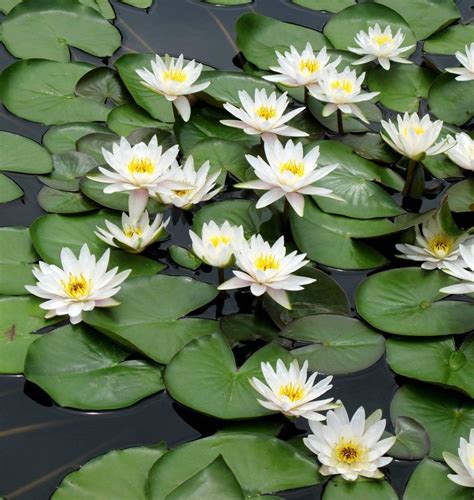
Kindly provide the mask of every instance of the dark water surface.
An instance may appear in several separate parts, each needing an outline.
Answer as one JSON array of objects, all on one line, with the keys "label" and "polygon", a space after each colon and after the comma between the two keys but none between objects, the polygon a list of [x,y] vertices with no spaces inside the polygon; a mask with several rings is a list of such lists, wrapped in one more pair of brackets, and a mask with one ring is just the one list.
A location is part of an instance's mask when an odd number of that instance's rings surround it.
[{"label": "dark water surface", "polygon": [[[65,475],[90,459],[113,449],[166,441],[169,447],[213,433],[225,423],[195,413],[175,403],[163,392],[147,399],[130,408],[116,411],[88,413],[59,408],[42,391],[19,376],[0,376],[0,494],[10,499],[43,500],[48,498]],[[153,52],[185,55],[220,69],[235,69],[233,61],[238,51],[235,45],[234,23],[241,14],[253,10],[289,22],[293,22],[321,30],[330,15],[300,8],[285,0],[259,0],[242,7],[222,7],[210,6],[198,0],[156,0],[154,6],[147,12],[116,3],[117,25],[123,36],[123,47],[107,63],[112,64],[119,55],[128,52]],[[369,369],[352,375],[336,377],[332,394],[344,401],[350,414],[362,403],[369,413],[380,407],[385,417],[389,418],[389,404],[399,384],[382,359]],[[9,174],[25,191],[24,198],[0,207],[0,226],[30,225],[42,212],[35,199],[41,185],[34,176]],[[39,141],[47,128],[17,118],[0,107],[0,129],[25,135]],[[400,496],[415,463],[396,461],[388,469],[388,477]],[[355,287],[368,273],[327,271],[343,286],[352,302]],[[181,217],[175,214],[173,227],[169,228],[174,244],[189,245],[188,230]],[[283,494],[284,498],[305,500],[321,498],[321,486]],[[248,308],[243,304],[230,300],[225,303],[224,315]],[[472,1],[459,1],[465,22],[472,18]],[[2,70],[14,60],[2,46],[0,50],[0,66]],[[198,278],[208,282],[217,282],[217,277],[213,271],[199,271]],[[100,61],[79,51],[74,51],[74,60]],[[202,315],[215,318],[215,306],[211,306]],[[175,274],[179,271],[169,262],[169,269],[164,273]],[[296,433],[294,426],[284,428],[285,435]],[[164,260],[164,244],[155,255]],[[435,204],[428,201],[423,208]]]}]

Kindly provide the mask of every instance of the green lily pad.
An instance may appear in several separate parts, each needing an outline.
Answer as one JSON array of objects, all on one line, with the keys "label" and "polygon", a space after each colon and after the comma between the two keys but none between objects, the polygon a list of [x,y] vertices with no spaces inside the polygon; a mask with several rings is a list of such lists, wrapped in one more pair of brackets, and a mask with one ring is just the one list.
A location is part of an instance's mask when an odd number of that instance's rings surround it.
[{"label": "green lily pad", "polygon": [[302,454],[289,444],[276,438],[262,434],[242,433],[235,432],[229,433],[222,432],[207,438],[184,444],[172,450],[162,457],[153,467],[150,473],[148,485],[151,497],[155,500],[164,500],[172,491],[206,467],[220,455],[221,455],[235,476],[247,496],[251,496],[313,485],[320,481],[314,460]]},{"label": "green lily pad", "polygon": [[445,465],[427,458],[419,464],[411,476],[406,487],[403,500],[416,500],[432,498],[434,499],[465,500],[472,500],[472,492],[470,488],[466,488],[459,485],[450,480],[447,475],[454,472],[450,468]]},{"label": "green lily pad", "polygon": [[387,342],[387,361],[394,372],[401,375],[423,381],[442,385],[465,393],[474,398],[474,388],[472,382],[474,375],[474,337],[469,338],[457,349],[453,336],[439,339],[426,339],[418,340],[391,338]]},{"label": "green lily pad", "polygon": [[474,115],[474,101],[472,98],[474,91],[474,81],[459,81],[455,80],[455,76],[448,73],[442,73],[434,82],[430,89],[428,96],[428,104],[431,111],[436,117],[453,124],[457,125],[461,125],[470,120]]},{"label": "green lily pad", "polygon": [[279,331],[272,323],[267,321],[252,314],[231,314],[233,315],[222,316],[219,321],[220,325],[220,329],[226,338],[231,347],[233,347],[241,342],[259,340],[263,340],[270,343],[278,338]]},{"label": "green lily pad", "polygon": [[456,282],[454,278],[438,270],[428,271],[416,267],[411,268],[394,269],[375,274],[366,279],[358,288],[356,292],[356,305],[358,313],[371,325],[385,332],[401,335],[414,336],[432,336],[465,333],[472,329],[474,318],[474,307],[466,302],[442,300],[447,295],[440,292],[440,288]]},{"label": "green lily pad", "polygon": [[7,374],[18,374],[23,372],[25,359],[29,346],[40,337],[32,332],[34,332],[52,324],[58,321],[57,319],[49,320],[44,319],[45,311],[38,306],[42,302],[36,298],[28,296],[29,297],[0,297],[0,373]]},{"label": "green lily pad", "polygon": [[380,134],[370,133],[364,134],[345,134],[339,141],[350,146],[356,154],[366,159],[392,164],[396,162],[401,156],[392,149],[381,139]]},{"label": "green lily pad", "polygon": [[471,399],[450,391],[419,383],[410,383],[401,387],[396,393],[391,404],[391,418],[394,423],[400,416],[410,417],[420,423],[427,431],[431,442],[430,457],[442,461],[442,452],[447,451],[456,454],[460,437],[469,435],[470,430],[474,425],[474,404]]},{"label": "green lily pad", "polygon": [[74,93],[75,87],[80,78],[92,68],[90,64],[76,62],[72,63],[67,63],[33,59],[20,61],[13,63],[3,71],[0,81],[0,98],[7,109],[14,114],[25,119],[49,125],[77,122],[105,121],[109,110],[105,105],[83,97],[76,97]]},{"label": "green lily pad", "polygon": [[99,57],[111,56],[121,45],[121,33],[99,13],[95,10],[80,3],[67,0],[24,0],[2,21],[2,41],[9,52],[17,58],[28,59],[39,58],[65,62],[70,60],[69,46],[75,47],[83,51]]},{"label": "green lily pad", "polygon": [[448,197],[448,201],[450,209],[455,212],[470,212],[474,211],[474,179],[467,179],[453,185],[447,192]]},{"label": "green lily pad", "polygon": [[89,461],[78,470],[67,475],[52,496],[51,500],[85,499],[114,498],[114,500],[147,500],[146,483],[149,471],[154,463],[168,451],[163,443],[152,446],[144,446],[111,451]]},{"label": "green lily pad", "polygon": [[286,364],[291,361],[292,357],[287,351],[275,344],[269,344],[256,352],[238,369],[231,349],[225,338],[219,332],[214,334],[200,337],[187,344],[182,350],[178,352],[168,365],[165,372],[165,384],[170,395],[182,404],[199,412],[223,419],[252,418],[274,413],[260,405],[257,400],[258,394],[249,383],[249,379],[255,376],[261,378],[262,374],[260,366],[260,362],[268,362],[275,366],[277,360],[282,359]]},{"label": "green lily pad", "polygon": [[5,175],[0,173],[0,204],[10,202],[22,197],[23,195],[23,190],[11,179]]},{"label": "green lily pad", "polygon": [[[85,5],[94,9],[100,13],[105,19],[112,19],[115,17],[115,13],[108,0],[79,0],[79,3]],[[18,4],[22,2],[22,0],[0,0],[0,10],[3,14],[7,14]]]},{"label": "green lily pad", "polygon": [[103,148],[111,152],[114,143],[118,143],[120,139],[116,134],[106,131],[107,132],[89,134],[82,137],[76,142],[76,151],[89,155],[95,160],[98,165],[102,165],[107,164],[102,153]]},{"label": "green lily pad", "polygon": [[50,213],[66,214],[70,214],[88,212],[99,208],[96,204],[86,198],[79,192],[72,192],[62,191],[45,186],[39,191],[37,199],[38,203],[43,210]]},{"label": "green lily pad", "polygon": [[118,346],[101,335],[81,325],[67,325],[41,337],[29,348],[25,364],[25,377],[43,389],[60,406],[86,410],[107,410],[128,407],[148,396],[164,389],[160,368],[151,362],[142,360],[127,360],[130,352]]},{"label": "green lily pad", "polygon": [[347,500],[349,497],[352,500],[397,500],[398,496],[390,484],[384,480],[377,480],[360,477],[355,482],[347,481],[338,476],[331,479],[326,485],[322,496],[322,500]]},{"label": "green lily pad", "polygon": [[135,7],[145,9],[149,7],[153,4],[154,0],[119,0],[123,3]]},{"label": "green lily pad", "polygon": [[76,148],[76,142],[82,137],[89,134],[103,132],[106,130],[104,126],[96,123],[88,123],[74,122],[50,127],[43,137],[43,145],[52,153],[58,154],[77,149]]},{"label": "green lily pad", "polygon": [[131,103],[114,108],[110,113],[107,120],[108,127],[118,135],[127,136],[134,131],[141,128],[158,128],[162,123],[154,119],[143,109],[136,105]]},{"label": "green lily pad", "polygon": [[186,248],[175,245],[171,245],[168,249],[170,256],[175,263],[179,266],[194,270],[198,269],[202,265],[202,261],[190,250]]},{"label": "green lily pad", "polygon": [[33,174],[43,174],[51,172],[52,168],[52,162],[51,157],[48,151],[34,141],[26,137],[6,132],[0,132],[0,170]]},{"label": "green lily pad", "polygon": [[241,5],[250,3],[254,0],[202,0],[207,3],[220,5],[224,6],[231,5]]},{"label": "green lily pad", "polygon": [[[120,225],[120,214],[102,210],[96,213],[79,215],[68,215],[52,214],[39,217],[30,227],[30,234],[36,250],[43,260],[51,264],[62,265],[59,258],[62,247],[69,247],[77,256],[82,245],[87,243],[91,252],[98,258],[109,248],[105,243],[95,236],[96,226],[105,227],[104,220],[106,219],[117,225]],[[120,270],[132,269],[132,276],[149,275],[157,273],[165,267],[163,264],[141,256],[129,254],[121,250],[112,248],[109,267],[118,266]]]},{"label": "green lily pad", "polygon": [[[362,30],[367,32],[368,28],[378,23],[383,29],[386,25],[390,25],[393,33],[395,33],[400,29],[405,36],[404,46],[415,44],[416,42],[414,34],[404,18],[392,9],[374,2],[368,2],[351,6],[341,11],[332,17],[325,26],[323,32],[326,37],[336,49],[346,50],[349,46],[353,47],[356,46],[354,39],[357,33]],[[414,52],[415,48],[413,48],[403,54],[406,56]]]},{"label": "green lily pad", "polygon": [[292,0],[292,2],[296,4],[309,9],[326,11],[336,13],[343,9],[352,5],[357,2],[354,0]]},{"label": "green lily pad", "polygon": [[[111,338],[129,348],[143,353],[154,360],[165,364],[190,341],[200,336],[210,334],[219,330],[216,321],[199,318],[182,318],[187,314],[207,304],[216,297],[217,291],[214,286],[182,276],[172,276],[160,275],[128,279],[123,285],[116,297],[121,303],[119,307],[108,309],[97,309],[84,315],[84,321]],[[175,297],[181,297],[178,302]]]},{"label": "green lily pad", "polygon": [[394,444],[387,453],[394,458],[405,460],[418,460],[423,458],[428,454],[430,447],[430,442],[429,437],[425,429],[415,420],[411,418],[400,416],[395,423],[395,434],[396,440]]},{"label": "green lily pad", "polygon": [[420,99],[427,98],[429,90],[436,76],[435,71],[413,64],[409,65],[399,64],[393,64],[388,72],[380,67],[376,67],[369,72],[367,76],[367,83],[371,92],[381,92],[377,98],[383,105],[395,111],[412,113],[418,111]]},{"label": "green lily pad", "polygon": [[422,40],[456,20],[460,18],[460,13],[454,0],[374,0],[378,3],[389,7],[395,11],[406,20],[412,29],[416,36],[417,40]]},{"label": "green lily pad", "polygon": [[303,345],[292,350],[293,356],[302,362],[308,360],[310,370],[328,374],[336,375],[352,373],[365,369],[372,365],[383,355],[385,348],[385,338],[377,333],[358,320],[350,317],[327,314],[320,314],[315,316],[308,316],[297,320],[289,324],[281,333],[282,337],[291,339]]},{"label": "green lily pad", "polygon": [[97,67],[85,74],[78,82],[76,86],[76,94],[105,104],[109,99],[114,104],[118,106],[125,104],[130,100],[130,96],[124,85],[120,79],[117,72],[111,68],[107,67]]},{"label": "green lily pad", "polygon": [[303,50],[307,43],[310,42],[314,50],[320,49],[324,46],[331,46],[323,35],[317,31],[294,24],[287,23],[255,13],[246,13],[239,18],[236,24],[237,41],[237,45],[248,60],[262,69],[267,69],[275,64],[277,60],[274,50],[278,50],[281,54],[292,45],[298,50]]},{"label": "green lily pad", "polygon": [[474,39],[474,24],[456,24],[458,25],[451,26],[442,31],[435,34],[425,41],[423,47],[425,52],[433,54],[454,55],[456,51],[465,52],[465,46],[470,44]]}]

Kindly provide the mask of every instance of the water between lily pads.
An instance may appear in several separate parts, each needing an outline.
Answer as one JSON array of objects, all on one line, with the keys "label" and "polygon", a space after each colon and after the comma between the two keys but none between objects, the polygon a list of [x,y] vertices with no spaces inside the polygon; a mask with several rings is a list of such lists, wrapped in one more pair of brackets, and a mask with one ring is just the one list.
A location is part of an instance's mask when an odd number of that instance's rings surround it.
[{"label": "water between lily pads", "polygon": [[[130,408],[115,411],[88,413],[59,408],[38,388],[20,377],[0,376],[0,493],[9,499],[40,500],[48,498],[65,475],[94,457],[113,449],[166,441],[169,447],[212,434],[226,423],[200,415],[177,404],[164,392],[149,398]],[[321,30],[330,15],[300,8],[285,0],[259,0],[242,7],[214,7],[197,0],[160,0],[147,12],[116,3],[117,25],[123,36],[123,46],[110,61],[101,61],[111,65],[118,56],[128,51],[182,54],[221,69],[235,69],[233,62],[236,55],[234,23],[239,16],[250,9],[283,20]],[[400,382],[382,359],[370,368],[352,375],[335,377],[333,395],[344,401],[350,414],[362,403],[368,412],[380,408],[388,419],[390,402]],[[24,198],[1,207],[0,226],[29,226],[42,212],[36,201],[36,194],[42,186],[34,176],[17,174],[12,176],[25,191]],[[47,128],[17,118],[0,108],[0,129],[28,136],[39,141]],[[415,463],[395,461],[387,468],[391,483],[400,495]],[[352,303],[355,289],[368,273],[331,270],[327,272],[343,286]],[[189,245],[188,223],[176,213],[170,233],[174,244]],[[283,498],[305,500],[321,498],[321,485],[282,494]],[[222,313],[251,312],[250,301],[238,304],[229,298]],[[217,283],[217,274],[212,271],[187,272],[206,282]],[[176,266],[165,259],[166,242],[155,255],[168,264],[167,274],[178,274]],[[0,63],[2,69],[15,60],[1,46]],[[298,429],[288,423],[282,431],[286,437],[305,430],[299,422]],[[197,312],[203,317],[215,318],[215,305]],[[97,62],[93,57],[74,51],[73,59]],[[471,15],[468,1],[460,1],[459,6],[466,16]],[[438,205],[437,199],[423,201],[423,210]],[[384,245],[390,245],[389,254],[394,243],[389,241]]]}]

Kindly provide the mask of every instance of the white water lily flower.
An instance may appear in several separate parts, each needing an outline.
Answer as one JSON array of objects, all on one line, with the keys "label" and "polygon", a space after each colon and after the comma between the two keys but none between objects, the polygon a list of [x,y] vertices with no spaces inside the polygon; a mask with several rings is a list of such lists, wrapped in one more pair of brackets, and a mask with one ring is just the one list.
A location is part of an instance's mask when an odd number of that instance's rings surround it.
[{"label": "white water lily flower", "polygon": [[197,64],[194,60],[184,65],[184,59],[182,53],[177,59],[166,56],[164,60],[158,55],[155,56],[155,60],[150,62],[152,71],[146,68],[136,70],[136,72],[142,80],[142,84],[154,92],[164,96],[167,100],[172,102],[178,112],[184,121],[188,121],[191,114],[191,109],[190,104],[186,96],[204,90],[210,85],[209,81],[198,84],[194,84],[200,76],[203,68],[202,64]]},{"label": "white water lily flower", "polygon": [[447,273],[462,281],[461,283],[448,286],[440,289],[441,292],[451,294],[459,294],[474,293],[474,240],[470,240],[469,244],[459,246],[459,248],[462,260],[455,263],[447,262],[442,270]]},{"label": "white water lily flower", "polygon": [[286,51],[283,55],[277,51],[275,52],[277,56],[279,66],[270,67],[271,70],[279,74],[262,76],[266,80],[282,84],[291,87],[306,86],[317,85],[319,76],[324,69],[337,67],[343,57],[339,56],[330,64],[330,59],[325,46],[315,55],[311,44],[308,42],[304,50],[300,54],[294,46],[290,46],[290,52]]},{"label": "white water lily flower", "polygon": [[235,276],[219,286],[219,290],[225,290],[249,287],[252,294],[256,296],[260,296],[266,293],[276,302],[287,309],[291,309],[291,305],[286,291],[298,291],[303,289],[303,285],[307,285],[317,280],[292,274],[310,262],[305,260],[306,254],[299,254],[295,251],[287,255],[284,243],[284,236],[280,237],[272,246],[259,235],[253,235],[248,241],[244,239],[234,250],[238,270],[232,270]]},{"label": "white water lily flower", "polygon": [[201,237],[192,231],[189,232],[192,242],[193,252],[205,263],[215,267],[224,268],[232,265],[234,258],[234,247],[239,244],[244,238],[243,227],[232,226],[227,220],[221,226],[217,225],[213,220],[208,223],[204,223],[201,232]]},{"label": "white water lily flower", "polygon": [[465,55],[460,51],[456,51],[455,55],[463,67],[451,68],[446,68],[446,71],[455,74],[459,75],[455,79],[459,81],[469,81],[474,80],[474,42],[469,45],[465,45]]},{"label": "white water lily flower", "polygon": [[287,416],[302,417],[312,421],[323,421],[326,417],[319,412],[335,408],[339,405],[332,404],[333,398],[317,399],[332,388],[331,382],[333,377],[329,376],[314,384],[318,373],[314,373],[308,378],[307,374],[308,362],[304,361],[301,371],[297,360],[292,361],[288,370],[281,359],[277,359],[275,371],[269,362],[261,362],[261,368],[266,384],[255,377],[249,380],[252,387],[266,399],[258,399],[259,403],[267,409],[280,412]]},{"label": "white water lily flower", "polygon": [[108,307],[115,306],[120,303],[112,298],[120,289],[120,284],[127,278],[132,270],[127,270],[117,274],[117,267],[107,271],[110,254],[109,248],[96,263],[96,256],[91,254],[87,244],[83,244],[78,259],[69,248],[63,248],[60,255],[61,267],[50,265],[40,261],[33,271],[34,276],[38,281],[35,286],[24,286],[30,293],[47,301],[40,304],[41,308],[46,310],[45,318],[51,318],[57,316],[69,315],[72,325],[82,321],[82,311],[90,311],[97,307]]},{"label": "white water lily flower", "polygon": [[371,478],[384,478],[383,474],[378,468],[388,465],[393,459],[383,456],[393,445],[396,440],[395,436],[380,440],[387,422],[381,418],[381,410],[375,411],[366,421],[364,408],[360,407],[354,414],[350,421],[346,409],[342,405],[336,409],[329,411],[326,416],[326,425],[316,422],[309,422],[312,433],[302,441],[315,454],[322,465],[319,471],[323,476],[340,475],[347,481],[355,481],[359,476]]},{"label": "white water lily flower", "polygon": [[351,64],[355,65],[362,64],[377,60],[383,69],[390,70],[390,61],[407,64],[412,62],[400,56],[415,46],[411,45],[405,47],[401,47],[405,37],[400,28],[393,37],[390,24],[382,31],[378,23],[368,28],[368,32],[361,31],[356,35],[355,40],[358,47],[348,47],[348,51],[364,56]]},{"label": "white water lily flower", "polygon": [[224,108],[230,113],[240,120],[220,120],[221,123],[228,126],[242,129],[246,134],[253,135],[262,135],[262,139],[274,139],[276,135],[299,137],[303,137],[309,135],[305,132],[285,124],[305,109],[301,107],[285,113],[289,103],[286,92],[279,97],[273,91],[268,97],[265,89],[255,89],[254,101],[246,91],[239,91],[239,98],[243,108],[239,108],[229,103],[225,103]]},{"label": "white water lily flower", "polygon": [[309,88],[310,93],[314,98],[327,103],[322,112],[323,116],[329,116],[339,109],[342,113],[349,114],[353,114],[363,122],[369,123],[356,103],[370,100],[381,92],[362,92],[361,86],[366,75],[363,72],[358,78],[355,71],[347,67],[341,73],[334,69],[323,71],[319,79],[319,86]]},{"label": "white water lily flower", "polygon": [[402,155],[414,160],[421,160],[426,156],[436,155],[444,152],[452,147],[452,142],[447,137],[435,144],[443,127],[443,123],[440,119],[432,122],[429,115],[425,115],[420,119],[417,113],[410,114],[406,113],[402,116],[397,114],[397,126],[391,121],[380,121],[384,130],[381,134],[382,139],[392,148]]},{"label": "white water lily flower", "polygon": [[449,159],[462,168],[469,170],[474,171],[474,141],[466,132],[463,132],[456,134],[455,139],[450,139],[453,145],[445,154],[449,157]]},{"label": "white water lily flower", "polygon": [[159,200],[165,204],[172,204],[177,207],[187,209],[194,205],[212,198],[221,190],[221,187],[214,189],[216,181],[222,170],[209,174],[210,164],[208,160],[196,171],[194,167],[194,161],[192,156],[189,156],[183,166],[174,166],[170,173],[170,180],[174,185],[172,189],[164,193],[157,192],[156,194]]},{"label": "white water lily flower", "polygon": [[469,441],[462,437],[460,439],[458,451],[458,456],[455,455],[449,452],[443,452],[442,454],[444,459],[448,465],[456,474],[448,474],[448,478],[455,483],[463,487],[474,488],[474,428],[470,430]]},{"label": "white water lily flower", "polygon": [[459,245],[469,237],[468,233],[457,238],[448,235],[440,228],[435,218],[431,218],[427,222],[423,223],[421,230],[417,225],[415,229],[416,235],[415,244],[399,244],[395,245],[396,249],[403,253],[397,257],[419,262],[422,262],[421,267],[428,270],[438,269],[442,269],[447,262],[456,263],[456,262],[463,263],[460,253]]},{"label": "white water lily flower", "polygon": [[258,200],[256,207],[262,208],[276,201],[284,196],[298,215],[303,217],[304,207],[304,195],[316,195],[340,199],[333,194],[331,189],[313,186],[315,182],[324,177],[337,168],[338,164],[318,168],[317,162],[319,155],[319,146],[314,147],[305,156],[302,143],[294,144],[290,139],[284,146],[277,140],[271,142],[266,141],[264,145],[267,162],[260,157],[246,155],[246,159],[254,169],[255,174],[259,179],[238,184],[234,187],[242,188],[268,191]]}]

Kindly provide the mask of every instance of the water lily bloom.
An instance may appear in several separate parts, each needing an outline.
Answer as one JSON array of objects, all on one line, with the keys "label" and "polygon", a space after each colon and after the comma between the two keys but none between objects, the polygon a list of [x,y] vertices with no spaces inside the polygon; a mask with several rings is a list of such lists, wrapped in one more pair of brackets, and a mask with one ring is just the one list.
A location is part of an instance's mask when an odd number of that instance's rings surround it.
[{"label": "water lily bloom", "polygon": [[455,79],[459,81],[467,81],[474,80],[474,42],[469,45],[465,45],[465,54],[459,51],[456,52],[455,55],[458,60],[462,65],[462,67],[452,68],[446,68],[446,71],[455,74],[459,75]]},{"label": "water lily bloom", "polygon": [[283,55],[277,51],[275,52],[277,56],[279,66],[270,67],[270,69],[279,74],[273,75],[266,75],[262,77],[266,80],[282,84],[290,87],[307,86],[317,85],[319,76],[324,69],[337,67],[343,57],[339,56],[330,64],[330,59],[325,46],[315,55],[311,44],[308,42],[304,50],[300,54],[294,46],[290,46],[290,52],[286,51]]},{"label": "water lily bloom", "polygon": [[221,187],[214,188],[221,171],[220,170],[209,175],[210,164],[208,160],[196,171],[194,167],[194,161],[192,156],[189,156],[183,166],[175,166],[170,173],[170,180],[174,185],[170,191],[156,193],[158,199],[165,204],[172,204],[177,207],[187,209],[191,208],[194,205],[212,198],[221,190]]},{"label": "water lily bloom", "polygon": [[305,132],[285,124],[305,109],[304,107],[297,108],[285,114],[289,101],[287,97],[287,93],[283,93],[278,99],[275,92],[271,93],[268,97],[265,89],[256,89],[254,99],[245,91],[239,91],[239,98],[243,108],[239,108],[229,103],[225,103],[224,108],[230,113],[240,120],[221,120],[222,124],[232,127],[241,128],[246,134],[253,135],[262,135],[262,139],[273,139],[278,135],[298,137],[303,137],[309,135]]},{"label": "water lily bloom", "polygon": [[448,474],[448,478],[452,481],[464,487],[474,488],[474,428],[470,430],[469,441],[462,437],[461,436],[458,451],[458,456],[448,452],[443,452],[442,454],[444,459],[448,465],[456,474]]},{"label": "water lily bloom", "polygon": [[258,200],[256,207],[262,208],[276,201],[284,196],[298,215],[303,217],[304,207],[304,195],[316,195],[337,198],[330,189],[313,186],[315,182],[324,177],[337,168],[338,164],[318,168],[317,162],[319,155],[319,147],[317,146],[304,155],[303,147],[301,143],[294,144],[290,139],[284,147],[278,140],[264,143],[267,162],[260,157],[246,155],[247,161],[251,164],[258,179],[238,184],[234,187],[249,189],[264,190],[268,191]]},{"label": "water lily bloom", "polygon": [[221,226],[217,225],[213,220],[208,223],[204,223],[201,232],[201,237],[192,231],[189,232],[192,242],[193,252],[204,262],[212,266],[222,268],[229,267],[234,262],[234,247],[240,243],[244,238],[243,227],[232,226],[227,220]]},{"label": "water lily bloom", "polygon": [[315,380],[318,375],[317,371],[307,378],[308,362],[304,362],[301,370],[297,360],[292,361],[288,369],[280,358],[276,364],[276,371],[269,362],[261,362],[261,370],[266,383],[255,377],[249,379],[250,384],[265,400],[258,399],[259,403],[267,409],[280,412],[287,416],[302,417],[312,421],[323,421],[326,417],[319,412],[338,407],[332,403],[333,398],[317,399],[333,387],[331,383],[333,376],[328,376],[315,384]]},{"label": "water lily bloom", "polygon": [[309,263],[305,258],[307,254],[299,254],[295,251],[287,255],[284,243],[284,236],[280,237],[272,246],[259,235],[253,235],[248,241],[244,239],[234,248],[237,270],[232,270],[235,276],[219,286],[219,290],[225,290],[249,287],[252,294],[256,296],[260,296],[266,293],[276,302],[287,309],[292,309],[288,296],[287,291],[298,291],[303,289],[303,285],[313,283],[315,279],[291,274]]},{"label": "water lily bloom", "polygon": [[381,418],[381,410],[375,411],[366,421],[364,408],[360,407],[354,414],[350,421],[346,410],[343,405],[327,413],[325,425],[318,422],[309,422],[312,433],[303,440],[305,445],[316,454],[321,465],[319,472],[325,476],[341,474],[344,480],[355,481],[359,476],[371,478],[384,478],[383,474],[378,468],[388,465],[393,459],[383,456],[393,445],[396,440],[395,436],[380,440],[387,422]]},{"label": "water lily bloom", "polygon": [[414,261],[422,262],[421,267],[428,270],[438,269],[442,269],[447,262],[455,263],[459,261],[463,262],[460,253],[459,245],[469,237],[468,233],[457,238],[448,235],[440,228],[435,218],[431,218],[420,227],[416,226],[415,231],[416,235],[415,244],[397,244],[396,249],[403,254],[398,255],[398,257]]},{"label": "water lily bloom", "polygon": [[363,72],[358,78],[355,71],[347,67],[342,72],[332,69],[323,71],[319,79],[319,86],[309,88],[310,93],[314,98],[327,103],[323,109],[322,113],[326,118],[339,109],[342,113],[353,114],[363,122],[368,124],[368,121],[356,103],[369,100],[378,95],[380,92],[362,92],[361,86],[366,75]]},{"label": "water lily bloom", "polygon": [[41,308],[46,310],[45,318],[68,315],[72,324],[81,323],[83,311],[90,311],[97,307],[108,307],[115,306],[120,303],[112,298],[120,289],[120,284],[130,275],[131,269],[118,273],[117,267],[107,271],[110,254],[109,248],[96,263],[96,256],[91,254],[87,244],[83,244],[78,259],[69,248],[63,248],[60,253],[61,267],[40,262],[38,267],[33,269],[33,274],[38,281],[35,286],[24,286],[30,293],[47,301],[40,304]]},{"label": "water lily bloom", "polygon": [[455,139],[451,139],[452,147],[444,153],[449,157],[449,159],[463,169],[474,171],[474,141],[466,132],[463,132],[456,134]]},{"label": "water lily bloom", "polygon": [[348,47],[348,50],[363,57],[352,63],[354,65],[367,63],[376,60],[384,70],[390,70],[390,61],[407,64],[412,63],[400,55],[414,47],[414,45],[401,47],[405,37],[400,28],[393,37],[390,24],[382,31],[378,23],[368,28],[368,32],[361,31],[356,35],[355,40],[358,47]]},{"label": "water lily bloom", "polygon": [[451,294],[459,294],[474,293],[474,240],[470,240],[469,244],[460,245],[459,249],[462,259],[455,263],[446,262],[443,271],[461,280],[461,283],[448,286],[440,289],[441,292]]},{"label": "water lily bloom", "polygon": [[420,119],[417,113],[410,114],[406,113],[402,116],[397,114],[397,126],[391,121],[380,121],[384,130],[381,134],[382,139],[392,148],[402,155],[414,160],[421,160],[426,156],[436,155],[445,152],[453,146],[451,142],[447,137],[435,144],[439,136],[443,126],[443,122],[439,120],[432,122],[429,115],[425,115]]},{"label": "water lily bloom", "polygon": [[186,96],[204,90],[210,85],[209,81],[197,84],[195,84],[201,74],[203,68],[202,64],[197,64],[194,60],[184,65],[184,59],[182,53],[178,59],[167,57],[163,60],[159,55],[155,55],[155,60],[151,62],[151,71],[146,68],[136,70],[136,72],[142,80],[142,84],[154,92],[164,96],[167,100],[172,102],[178,112],[184,121],[188,121],[191,114],[191,109],[189,101]]}]

